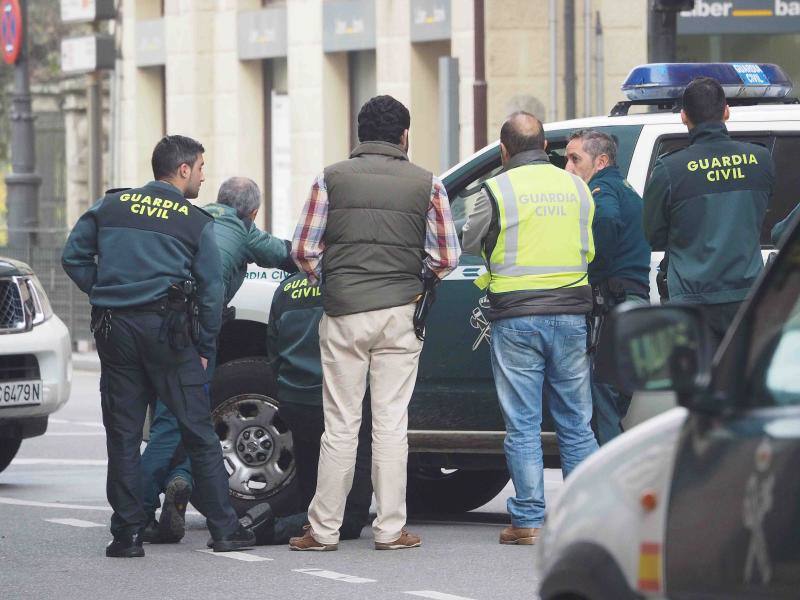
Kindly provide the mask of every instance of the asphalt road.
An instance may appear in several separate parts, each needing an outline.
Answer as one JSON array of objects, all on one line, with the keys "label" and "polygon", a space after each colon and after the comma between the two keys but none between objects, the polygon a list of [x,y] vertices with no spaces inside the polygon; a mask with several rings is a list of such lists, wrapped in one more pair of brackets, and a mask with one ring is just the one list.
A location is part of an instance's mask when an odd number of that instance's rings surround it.
[{"label": "asphalt road", "polygon": [[[423,537],[423,547],[407,551],[375,552],[369,527],[359,540],[341,543],[338,553],[296,553],[282,546],[264,547],[241,553],[211,554],[204,552],[208,534],[201,516],[193,511],[187,517],[188,533],[180,545],[146,545],[145,559],[106,559],[102,550],[109,539],[108,524],[110,509],[105,498],[105,439],[101,421],[97,373],[75,371],[71,400],[51,418],[47,435],[24,441],[16,460],[0,475],[0,596],[7,599],[56,597],[63,600],[93,598],[224,598],[231,600],[238,597],[351,599],[424,597],[442,600],[472,600],[502,598],[536,598],[537,576],[533,546],[500,546],[496,540],[505,518],[505,499],[511,491],[510,485],[496,499],[459,522],[410,522],[409,529]],[[548,499],[552,499],[560,487],[560,472],[546,471]]]}]

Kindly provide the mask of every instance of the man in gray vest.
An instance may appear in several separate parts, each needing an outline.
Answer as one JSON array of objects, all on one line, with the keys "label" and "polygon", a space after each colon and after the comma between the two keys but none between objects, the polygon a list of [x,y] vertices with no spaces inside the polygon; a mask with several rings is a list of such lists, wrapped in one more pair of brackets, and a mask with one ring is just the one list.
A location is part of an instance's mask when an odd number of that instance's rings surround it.
[{"label": "man in gray vest", "polygon": [[292,550],[336,550],[348,492],[352,486],[363,400],[369,378],[373,429],[372,476],[378,513],[373,525],[376,550],[419,547],[421,538],[406,531],[406,485],[408,405],[414,388],[422,343],[415,334],[413,319],[415,303],[423,291],[423,277],[436,276],[439,280],[457,266],[460,250],[445,188],[434,175],[410,163],[407,156],[410,116],[406,107],[390,96],[378,96],[365,103],[358,114],[358,145],[347,160],[328,167],[315,181],[299,221],[293,241],[293,257],[312,282],[321,278],[324,313],[319,326],[323,382],[323,404],[325,431],[322,436],[316,492],[309,508],[309,524],[304,536],[290,539]]}]

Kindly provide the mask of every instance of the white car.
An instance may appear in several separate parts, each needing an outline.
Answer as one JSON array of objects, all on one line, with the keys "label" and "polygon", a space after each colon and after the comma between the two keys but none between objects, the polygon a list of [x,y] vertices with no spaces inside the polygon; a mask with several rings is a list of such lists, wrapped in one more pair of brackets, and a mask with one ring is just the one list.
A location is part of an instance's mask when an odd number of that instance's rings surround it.
[{"label": "white car", "polygon": [[695,306],[620,307],[608,322],[617,364],[617,383],[627,389],[668,389],[677,393],[680,406],[627,431],[594,453],[569,476],[549,511],[538,542],[542,600],[590,600],[648,598],[720,599],[800,597],[800,483],[796,472],[800,453],[800,217],[795,217],[779,254],[762,274],[712,361],[706,326]]},{"label": "white car", "polygon": [[0,257],[0,471],[6,468],[15,456],[23,439],[44,434],[47,428],[48,416],[62,406],[69,398],[72,376],[70,335],[66,326],[53,312],[47,297],[39,281],[31,269],[25,263]]}]

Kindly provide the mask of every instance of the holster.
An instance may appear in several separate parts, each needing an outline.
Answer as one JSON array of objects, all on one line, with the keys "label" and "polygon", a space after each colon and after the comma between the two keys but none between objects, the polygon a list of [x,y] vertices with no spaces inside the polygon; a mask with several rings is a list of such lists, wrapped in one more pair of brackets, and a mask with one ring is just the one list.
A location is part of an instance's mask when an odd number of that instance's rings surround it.
[{"label": "holster", "polygon": [[416,336],[420,341],[424,341],[425,337],[425,325],[430,309],[436,298],[435,287],[440,279],[433,273],[428,273],[423,279],[423,293],[417,302],[413,318],[414,329]]},{"label": "holster", "polygon": [[624,286],[620,280],[610,278],[592,287],[593,299],[593,309],[587,322],[590,331],[589,336],[588,351],[590,354],[596,352],[597,348],[600,343],[604,322],[607,315],[614,307],[626,301],[627,295]]},{"label": "holster", "polygon": [[159,334],[159,341],[168,341],[173,350],[182,350],[192,344],[198,343],[199,337],[199,310],[195,298],[195,283],[189,280],[174,284],[168,288],[165,314]]}]

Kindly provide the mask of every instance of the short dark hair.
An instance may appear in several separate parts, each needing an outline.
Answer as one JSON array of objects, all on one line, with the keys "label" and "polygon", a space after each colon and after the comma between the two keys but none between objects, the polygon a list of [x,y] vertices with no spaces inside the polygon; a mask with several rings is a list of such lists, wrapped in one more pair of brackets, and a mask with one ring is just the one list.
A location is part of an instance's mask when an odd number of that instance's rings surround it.
[{"label": "short dark hair", "polygon": [[358,126],[358,137],[360,142],[375,141],[383,141],[396,144],[400,143],[403,131],[410,128],[410,114],[407,108],[400,102],[391,96],[387,95],[380,95],[370,99],[360,109],[357,120]]},{"label": "short dark hair", "polygon": [[708,122],[719,122],[723,120],[726,101],[724,90],[718,81],[709,77],[698,77],[689,83],[682,96],[682,107],[691,123],[696,126]]},{"label": "short dark hair", "polygon": [[[544,149],[545,137],[543,127],[541,121],[532,114],[525,111],[516,111],[510,115],[501,127],[500,140],[511,158],[517,154],[526,151]],[[514,122],[519,122],[521,117],[528,117],[536,122],[533,134],[530,129],[522,129]]]},{"label": "short dark hair", "polygon": [[199,155],[205,152],[204,147],[197,141],[189,137],[178,135],[170,135],[162,138],[154,148],[151,161],[154,179],[158,180],[173,175],[183,163],[193,167]]},{"label": "short dark hair", "polygon": [[610,135],[601,131],[589,129],[576,130],[569,136],[568,141],[570,142],[576,139],[580,139],[582,144],[583,151],[589,154],[593,161],[602,154],[608,155],[608,165],[616,165],[617,144],[615,139]]}]

